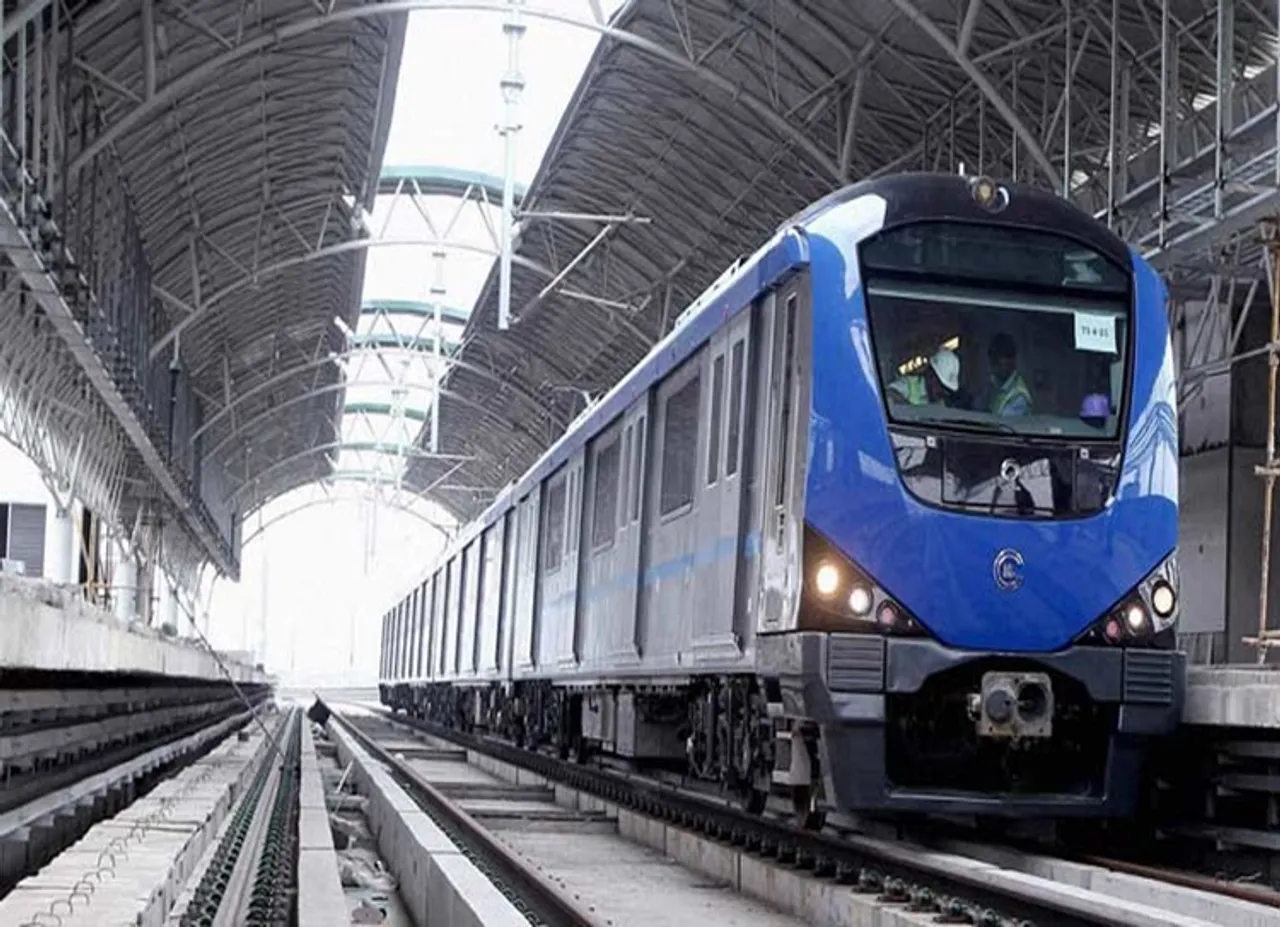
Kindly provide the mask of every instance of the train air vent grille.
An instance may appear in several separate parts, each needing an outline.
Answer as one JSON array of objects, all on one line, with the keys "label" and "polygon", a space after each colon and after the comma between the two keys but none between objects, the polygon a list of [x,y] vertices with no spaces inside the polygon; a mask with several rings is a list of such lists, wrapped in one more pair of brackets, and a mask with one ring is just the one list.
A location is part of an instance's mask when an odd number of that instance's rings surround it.
[{"label": "train air vent grille", "polygon": [[1174,698],[1174,681],[1173,662],[1174,654],[1170,651],[1126,650],[1124,657],[1124,687],[1123,698],[1125,702],[1154,705],[1171,705]]},{"label": "train air vent grille", "polygon": [[828,639],[827,670],[827,682],[831,691],[848,692],[878,692],[884,689],[884,640],[877,636],[832,634]]}]

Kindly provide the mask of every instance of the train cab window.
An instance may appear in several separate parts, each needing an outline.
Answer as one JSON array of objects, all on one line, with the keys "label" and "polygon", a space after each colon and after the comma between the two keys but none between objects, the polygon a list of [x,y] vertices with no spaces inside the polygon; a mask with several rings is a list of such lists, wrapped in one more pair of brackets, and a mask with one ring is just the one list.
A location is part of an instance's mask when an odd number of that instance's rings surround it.
[{"label": "train cab window", "polygon": [[697,374],[667,398],[664,419],[662,451],[662,464],[659,515],[667,515],[692,503],[694,495],[701,375]]},{"label": "train cab window", "polygon": [[939,223],[895,229],[865,244],[861,253],[871,333],[882,393],[892,421],[965,431],[1073,440],[1115,439],[1125,394],[1130,312],[1128,277],[1107,259],[1067,239],[1031,230]]},{"label": "train cab window", "polygon": [[615,437],[608,445],[598,452],[596,459],[596,469],[592,513],[591,542],[593,550],[604,547],[614,540],[618,507],[618,497],[621,448],[619,440]]}]

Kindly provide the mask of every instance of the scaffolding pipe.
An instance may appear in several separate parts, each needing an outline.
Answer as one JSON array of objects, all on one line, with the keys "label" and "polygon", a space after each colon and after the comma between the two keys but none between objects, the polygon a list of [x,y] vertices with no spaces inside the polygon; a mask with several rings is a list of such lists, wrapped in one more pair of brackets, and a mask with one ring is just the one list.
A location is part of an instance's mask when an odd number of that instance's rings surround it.
[{"label": "scaffolding pipe", "polygon": [[498,329],[504,331],[510,326],[510,310],[514,212],[514,193],[516,166],[516,137],[520,129],[519,106],[524,83],[519,68],[519,44],[526,27],[521,23],[520,13],[524,0],[508,0],[508,14],[503,24],[503,31],[508,41],[508,68],[500,82],[504,103],[504,123],[500,129],[504,142],[504,167],[501,230]]},{"label": "scaffolding pipe", "polygon": [[1264,479],[1258,633],[1255,639],[1246,638],[1245,642],[1257,646],[1258,664],[1265,663],[1268,649],[1277,635],[1268,629],[1268,601],[1274,490],[1277,473],[1276,444],[1277,373],[1280,362],[1276,349],[1280,346],[1280,220],[1273,218],[1262,223],[1259,229],[1261,237],[1270,257],[1271,287],[1271,319],[1268,358],[1268,394],[1266,452],[1265,463],[1254,471]]}]

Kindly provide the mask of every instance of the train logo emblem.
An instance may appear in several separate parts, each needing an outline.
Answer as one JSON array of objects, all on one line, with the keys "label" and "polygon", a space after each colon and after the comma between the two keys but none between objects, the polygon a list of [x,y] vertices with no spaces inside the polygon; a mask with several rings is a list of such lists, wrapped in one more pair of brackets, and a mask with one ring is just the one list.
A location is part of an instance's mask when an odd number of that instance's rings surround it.
[{"label": "train logo emblem", "polygon": [[1020,587],[1023,581],[1022,572],[1024,561],[1022,555],[1016,550],[1008,548],[1000,551],[996,556],[993,562],[993,574],[996,585],[1002,590],[1011,591]]}]

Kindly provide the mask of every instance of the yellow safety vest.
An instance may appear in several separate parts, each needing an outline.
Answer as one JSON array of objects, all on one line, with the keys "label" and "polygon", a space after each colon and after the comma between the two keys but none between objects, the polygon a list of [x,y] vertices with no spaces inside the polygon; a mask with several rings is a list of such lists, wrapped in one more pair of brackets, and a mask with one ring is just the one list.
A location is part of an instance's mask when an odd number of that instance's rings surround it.
[{"label": "yellow safety vest", "polygon": [[890,384],[889,389],[901,396],[907,404],[915,406],[924,405],[928,403],[928,395],[924,377],[912,375],[899,377]]},{"label": "yellow safety vest", "polygon": [[1006,384],[998,390],[992,400],[990,411],[995,414],[1002,415],[1014,400],[1020,397],[1026,401],[1027,412],[1031,410],[1032,398],[1029,390],[1020,374],[1015,372]]}]

